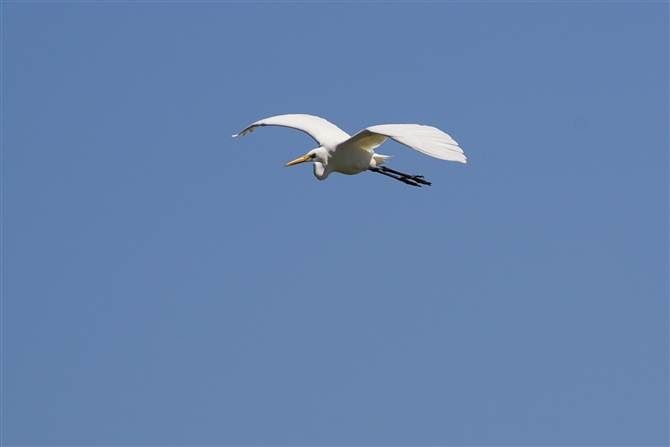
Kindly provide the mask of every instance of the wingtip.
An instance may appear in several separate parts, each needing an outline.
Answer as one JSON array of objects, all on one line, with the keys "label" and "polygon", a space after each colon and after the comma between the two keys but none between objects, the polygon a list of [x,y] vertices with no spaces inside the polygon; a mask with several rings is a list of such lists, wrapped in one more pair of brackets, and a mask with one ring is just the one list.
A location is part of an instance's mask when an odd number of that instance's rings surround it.
[{"label": "wingtip", "polygon": [[239,134],[236,134],[232,135],[232,138],[235,138],[239,136]]}]

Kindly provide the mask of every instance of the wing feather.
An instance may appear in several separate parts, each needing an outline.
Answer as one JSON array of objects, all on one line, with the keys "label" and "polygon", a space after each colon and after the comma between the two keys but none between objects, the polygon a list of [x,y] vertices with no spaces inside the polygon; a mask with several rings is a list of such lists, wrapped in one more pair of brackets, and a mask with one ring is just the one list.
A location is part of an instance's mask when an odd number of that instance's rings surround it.
[{"label": "wing feather", "polygon": [[456,141],[447,134],[434,127],[414,124],[387,124],[368,127],[341,144],[342,147],[355,148],[372,151],[382,143],[388,137],[400,143],[432,157],[444,160],[466,163],[467,159]]},{"label": "wing feather", "polygon": [[281,126],[296,129],[304,132],[311,136],[319,145],[328,148],[334,148],[338,144],[350,138],[348,134],[335,125],[324,119],[316,116],[304,114],[286,114],[272,117],[257,121],[244,129],[239,134],[233,135],[233,137],[242,136],[254,131],[256,128],[264,126]]}]

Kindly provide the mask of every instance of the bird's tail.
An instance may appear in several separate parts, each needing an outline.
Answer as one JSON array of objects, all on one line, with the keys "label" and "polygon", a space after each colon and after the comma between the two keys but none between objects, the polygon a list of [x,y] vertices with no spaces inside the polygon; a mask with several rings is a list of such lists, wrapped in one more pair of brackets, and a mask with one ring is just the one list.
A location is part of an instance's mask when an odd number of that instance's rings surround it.
[{"label": "bird's tail", "polygon": [[392,158],[392,156],[382,155],[378,154],[374,154],[373,157],[377,166],[378,166],[384,163],[387,159]]}]

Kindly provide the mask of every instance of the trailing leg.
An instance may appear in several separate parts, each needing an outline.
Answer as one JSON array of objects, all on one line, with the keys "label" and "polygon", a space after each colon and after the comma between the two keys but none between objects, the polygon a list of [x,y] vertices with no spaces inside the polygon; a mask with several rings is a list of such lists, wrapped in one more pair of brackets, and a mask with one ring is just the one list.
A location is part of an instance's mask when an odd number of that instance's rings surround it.
[{"label": "trailing leg", "polygon": [[369,168],[370,171],[379,173],[395,179],[407,184],[414,186],[420,187],[422,184],[431,186],[431,183],[425,180],[423,176],[419,175],[410,175],[399,172],[388,168],[383,166],[378,167]]}]

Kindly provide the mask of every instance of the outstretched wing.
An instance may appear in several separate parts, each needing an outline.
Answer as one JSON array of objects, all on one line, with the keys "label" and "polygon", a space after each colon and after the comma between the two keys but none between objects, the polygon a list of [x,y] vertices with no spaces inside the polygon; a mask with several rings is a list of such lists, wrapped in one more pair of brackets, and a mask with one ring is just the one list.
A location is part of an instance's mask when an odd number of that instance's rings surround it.
[{"label": "outstretched wing", "polygon": [[272,117],[257,121],[249,126],[233,137],[240,135],[245,135],[259,127],[264,126],[280,126],[292,128],[303,131],[311,136],[320,145],[329,148],[334,148],[338,144],[350,138],[348,134],[335,125],[324,119],[316,116],[304,114],[286,114]]},{"label": "outstretched wing", "polygon": [[434,127],[414,124],[388,124],[368,127],[341,144],[342,148],[372,151],[385,141],[387,137],[416,150],[432,157],[444,160],[466,163],[466,157],[456,141],[452,139],[449,135]]}]

